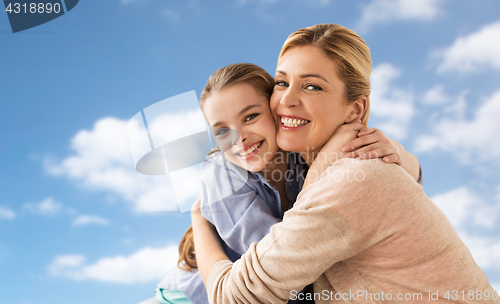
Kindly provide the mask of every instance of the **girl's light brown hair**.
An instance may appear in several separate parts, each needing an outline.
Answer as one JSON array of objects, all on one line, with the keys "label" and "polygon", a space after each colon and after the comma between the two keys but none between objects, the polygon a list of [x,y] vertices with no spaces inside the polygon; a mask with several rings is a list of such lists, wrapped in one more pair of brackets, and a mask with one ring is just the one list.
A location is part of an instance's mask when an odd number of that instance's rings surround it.
[{"label": "girl's light brown hair", "polygon": [[353,31],[337,24],[319,24],[313,26],[301,29],[291,34],[284,43],[279,56],[279,61],[292,47],[307,46],[314,46],[319,48],[329,57],[337,63],[338,67],[337,72],[339,76],[345,83],[345,98],[348,103],[356,101],[359,97],[366,96],[368,101],[366,110],[361,119],[362,124],[367,125],[368,121],[370,104],[369,100],[370,90],[370,77],[372,66],[371,56],[369,48],[363,39]]},{"label": "girl's light brown hair", "polygon": [[[270,74],[260,67],[256,65],[248,63],[240,63],[236,64],[232,64],[217,70],[210,76],[200,96],[200,106],[202,113],[206,102],[213,93],[223,90],[238,83],[249,83],[258,92],[269,99],[274,87],[274,79]],[[190,226],[184,234],[179,245],[179,253],[178,268],[185,270],[189,270],[197,268],[194,244],[192,226]],[[209,154],[219,150],[215,148]]]}]

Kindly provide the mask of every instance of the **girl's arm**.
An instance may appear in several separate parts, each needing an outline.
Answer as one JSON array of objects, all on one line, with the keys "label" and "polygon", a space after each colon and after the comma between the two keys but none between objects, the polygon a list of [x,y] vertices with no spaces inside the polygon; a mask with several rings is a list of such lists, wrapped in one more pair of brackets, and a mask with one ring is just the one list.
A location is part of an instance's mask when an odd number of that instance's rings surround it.
[{"label": "girl's arm", "polygon": [[399,165],[413,177],[418,182],[422,184],[420,175],[421,171],[420,165],[418,159],[412,154],[405,150],[403,146],[397,141],[388,137],[381,131],[375,128],[363,127],[360,131],[357,138],[346,144],[341,150],[345,152],[350,152],[345,156],[351,158],[360,157],[360,159],[364,159],[383,158],[383,161],[387,163],[395,163]]},{"label": "girl's arm", "polygon": [[[223,159],[221,154],[214,158],[203,162],[200,170],[201,190],[201,213],[215,228],[220,237],[233,252],[228,254],[231,259],[237,258],[247,250],[252,242],[257,242],[267,234],[271,226],[279,222],[281,218],[278,196],[273,193],[269,196],[265,196],[266,193],[271,193],[272,189],[264,189],[263,185],[251,174],[241,168],[237,168]],[[270,202],[266,201],[268,197]]]},{"label": "girl's arm", "polygon": [[224,259],[229,260],[222,247],[218,236],[213,225],[203,217],[200,211],[200,207],[201,197],[199,197],[193,206],[191,213],[193,232],[193,237],[195,244],[196,258],[198,269],[204,284],[206,287],[208,274],[212,266],[219,261]]},{"label": "girl's arm", "polygon": [[405,150],[401,144],[395,140],[388,138],[384,133],[377,129],[365,127],[358,120],[352,123],[340,126],[326,144],[322,148],[316,157],[307,174],[307,177],[304,184],[304,188],[313,182],[332,164],[343,157],[350,158],[371,159],[380,158],[387,163],[395,163],[399,165],[406,171],[419,183],[423,186],[423,177],[418,159],[413,155]]}]

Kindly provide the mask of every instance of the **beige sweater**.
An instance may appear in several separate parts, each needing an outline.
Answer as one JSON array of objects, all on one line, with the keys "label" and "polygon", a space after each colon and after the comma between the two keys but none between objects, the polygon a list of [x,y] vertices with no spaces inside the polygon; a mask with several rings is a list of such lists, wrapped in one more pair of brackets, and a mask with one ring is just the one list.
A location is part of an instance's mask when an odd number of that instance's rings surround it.
[{"label": "beige sweater", "polygon": [[[386,164],[378,160],[342,159],[330,166],[317,181],[301,192],[293,208],[286,213],[282,222],[273,226],[269,234],[258,243],[254,243],[246,253],[234,264],[227,260],[220,261],[214,265],[209,274],[207,286],[210,303],[285,303],[306,285],[313,283],[316,303],[475,303],[500,303],[482,270],[477,266],[470,253],[442,211],[427,197],[422,188],[412,177],[397,165]],[[493,295],[486,300],[486,294]]]}]

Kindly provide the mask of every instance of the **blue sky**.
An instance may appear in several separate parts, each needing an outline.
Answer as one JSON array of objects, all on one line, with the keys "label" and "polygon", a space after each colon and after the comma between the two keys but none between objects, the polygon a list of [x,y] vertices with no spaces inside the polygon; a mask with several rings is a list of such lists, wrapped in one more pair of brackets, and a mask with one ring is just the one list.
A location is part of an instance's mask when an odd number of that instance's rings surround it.
[{"label": "blue sky", "polygon": [[[371,0],[361,1],[315,0],[168,1],[156,0],[109,0],[105,1],[82,1],[70,12],[50,22],[12,35],[6,12],[0,15],[0,104],[2,111],[0,122],[0,303],[67,303],[70,297],[83,304],[136,303],[152,296],[155,286],[177,258],[177,243],[190,223],[189,214],[152,212],[161,204],[169,204],[168,177],[142,176],[135,172],[127,137],[127,122],[136,113],[160,100],[193,90],[199,95],[209,75],[216,69],[234,62],[253,62],[273,73],[280,48],[288,35],[298,29],[319,23],[337,23],[357,31],[371,47],[373,65],[370,125],[398,140],[419,158],[425,175],[425,191],[444,211],[495,288],[500,290],[500,141],[497,133],[500,128],[500,2],[492,0],[471,1],[449,0]],[[172,110],[184,111],[183,104]]]}]

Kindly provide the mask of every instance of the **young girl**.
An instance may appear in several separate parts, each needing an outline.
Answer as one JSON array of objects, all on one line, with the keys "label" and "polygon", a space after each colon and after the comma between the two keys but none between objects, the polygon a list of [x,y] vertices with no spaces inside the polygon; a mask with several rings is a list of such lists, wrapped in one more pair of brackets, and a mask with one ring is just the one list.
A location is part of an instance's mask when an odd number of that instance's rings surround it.
[{"label": "young girl", "polygon": [[[252,243],[260,240],[268,233],[271,226],[281,221],[283,213],[293,205],[303,185],[307,169],[307,165],[298,154],[285,152],[279,149],[276,143],[276,120],[269,108],[269,99],[274,87],[274,79],[263,68],[250,64],[233,64],[218,70],[211,75],[200,97],[200,105],[218,145],[218,150],[210,154],[201,166],[202,191],[201,196],[201,214],[215,226],[227,256],[233,261],[239,259]],[[172,269],[157,287],[156,298],[160,303],[208,303],[205,287],[197,270],[191,226],[186,232],[179,246],[179,268]],[[364,133],[362,142],[358,138],[345,146],[355,151],[361,144],[366,147],[362,151],[370,157],[369,151],[387,147],[388,154],[378,155],[388,162],[393,162],[390,157],[402,158],[401,164],[412,162],[404,159],[414,157],[377,130],[364,127],[360,124],[353,124],[353,128],[344,128],[344,132],[357,133]],[[304,122],[293,120],[285,122],[293,126],[298,126]],[[406,169],[413,176],[420,176],[419,171]],[[359,150],[350,156],[358,156]]]}]

